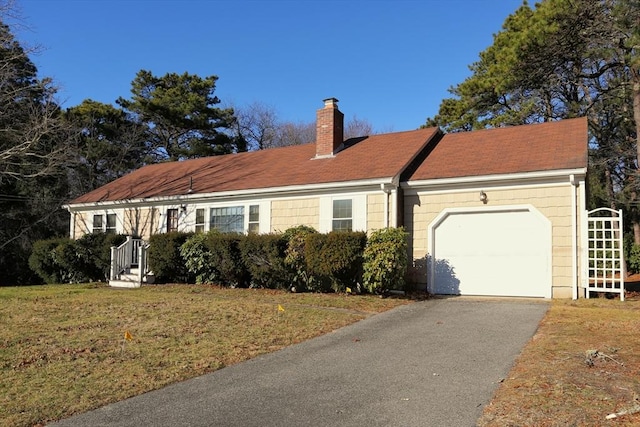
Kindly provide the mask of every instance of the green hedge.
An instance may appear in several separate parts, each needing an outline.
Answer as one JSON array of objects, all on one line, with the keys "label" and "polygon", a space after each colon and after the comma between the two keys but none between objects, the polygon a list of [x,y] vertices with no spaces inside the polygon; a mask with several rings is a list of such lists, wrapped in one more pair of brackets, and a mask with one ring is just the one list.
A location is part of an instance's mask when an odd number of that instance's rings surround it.
[{"label": "green hedge", "polygon": [[317,234],[318,232],[311,227],[305,226],[297,226],[286,230],[283,235],[286,245],[285,256],[284,263],[287,269],[290,289],[294,291],[304,291],[313,289],[315,278],[308,270],[305,255],[305,250],[307,238],[310,234]]},{"label": "green hedge", "polygon": [[193,233],[175,232],[159,234],[152,235],[149,241],[148,262],[149,268],[154,274],[156,283],[195,283],[195,277],[187,268],[185,259],[181,255],[181,247]]},{"label": "green hedge", "polygon": [[406,273],[408,261],[407,250],[407,234],[403,228],[388,228],[375,231],[370,236],[364,251],[364,257],[363,274],[364,286],[367,291],[374,293],[380,293],[392,289],[396,289],[401,290],[404,286],[404,278]]},{"label": "green hedge", "polygon": [[[281,234],[225,234],[215,230],[197,234],[176,232],[153,235],[150,240],[149,268],[155,273],[157,283],[207,283],[233,287],[257,287],[325,292],[343,292],[348,287],[356,290],[361,282],[370,293],[402,288],[407,265],[407,233],[402,229],[387,229],[374,232],[368,240],[365,232],[333,232],[322,235],[311,227],[299,226],[290,229]],[[125,236],[99,233],[87,235],[76,241],[65,238],[38,241],[34,245],[28,265],[47,283],[99,281],[108,279],[110,263],[110,246],[117,246],[126,240]]]},{"label": "green hedge", "polygon": [[224,234],[214,230],[207,233],[192,236],[182,246],[180,251],[190,274],[195,277],[197,283],[214,283],[226,286],[239,287],[246,286],[282,289],[306,290],[323,292],[332,291],[342,292],[348,287],[356,287],[362,280],[362,257],[367,238],[364,232],[320,234],[310,227],[301,226],[292,228],[281,234],[248,235],[238,234]]},{"label": "green hedge", "polygon": [[126,240],[126,236],[113,234],[96,233],[88,234],[77,240],[72,240],[68,238],[60,238],[44,240],[35,242],[29,261],[30,268],[35,272],[47,283],[65,283],[70,282],[75,283],[108,280],[110,264],[110,247],[119,245]]},{"label": "green hedge", "polygon": [[315,278],[312,282],[311,290],[323,292],[329,291],[342,292],[348,287],[353,288],[357,287],[362,281],[363,252],[367,239],[366,232],[331,232],[327,234],[309,234],[306,239],[305,250],[305,256],[308,272]]},{"label": "green hedge", "polygon": [[58,262],[58,253],[57,248],[72,241],[68,238],[55,238],[51,239],[41,240],[34,242],[31,254],[28,261],[30,267],[46,284],[51,284],[68,282],[70,274],[68,270]]},{"label": "green hedge", "polygon": [[190,274],[194,277],[197,284],[213,284],[218,282],[219,273],[215,267],[215,263],[212,254],[207,245],[208,234],[201,233],[197,233],[187,239],[180,248],[180,253],[185,262],[185,266]]},{"label": "green hedge", "polygon": [[242,260],[250,276],[250,286],[255,287],[278,289],[288,289],[290,286],[289,275],[284,262],[287,243],[283,236],[279,234],[264,234],[260,235],[251,233],[241,239],[239,244]]},{"label": "green hedge", "polygon": [[249,283],[249,274],[242,260],[240,249],[240,243],[246,236],[241,234],[233,233],[220,233],[216,231],[208,232],[205,242],[207,249],[211,252],[211,257],[216,273],[219,284],[232,287],[246,287]]},{"label": "green hedge", "polygon": [[627,263],[626,268],[629,273],[636,273],[640,272],[640,245],[633,244],[629,250],[629,254],[627,258]]},{"label": "green hedge", "polygon": [[71,281],[77,283],[91,281],[106,281],[109,279],[110,261],[110,250],[111,246],[118,246],[126,240],[126,236],[114,234],[97,233],[93,234],[88,234],[77,240],[71,242],[64,247],[60,248],[60,261],[71,273]]}]

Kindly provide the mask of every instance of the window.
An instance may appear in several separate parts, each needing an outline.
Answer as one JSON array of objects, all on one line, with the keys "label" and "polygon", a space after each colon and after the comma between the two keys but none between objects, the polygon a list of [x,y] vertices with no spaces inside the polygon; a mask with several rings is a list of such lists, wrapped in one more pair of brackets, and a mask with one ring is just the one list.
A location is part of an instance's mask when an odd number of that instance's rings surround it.
[{"label": "window", "polygon": [[167,232],[171,232],[179,230],[178,229],[178,209],[168,209],[167,212],[167,222],[166,224],[167,228]]},{"label": "window", "polygon": [[116,233],[116,222],[117,218],[116,214],[109,214],[105,215],[94,215],[93,218],[92,233],[99,233],[103,232],[110,233]]},{"label": "window", "polygon": [[352,231],[352,199],[347,199],[345,200],[334,200],[333,203],[332,226],[332,231]]},{"label": "window", "polygon": [[93,228],[92,232],[94,233],[98,233],[103,232],[103,215],[94,215],[93,218]]},{"label": "window", "polygon": [[195,231],[197,233],[204,232],[205,230],[205,209],[196,209]]},{"label": "window", "polygon": [[107,214],[106,217],[106,227],[105,232],[108,233],[115,234],[116,232],[116,214]]},{"label": "window", "polygon": [[366,231],[368,226],[367,215],[367,194],[341,194],[334,196],[328,195],[319,197],[319,217],[318,224],[320,232],[327,233],[333,231]]},{"label": "window", "polygon": [[244,232],[244,206],[236,206],[234,207],[212,208],[210,210],[210,229],[216,229],[222,232],[236,232],[240,233]]},{"label": "window", "polygon": [[250,205],[249,208],[249,213],[248,232],[258,234],[259,232],[259,205]]}]

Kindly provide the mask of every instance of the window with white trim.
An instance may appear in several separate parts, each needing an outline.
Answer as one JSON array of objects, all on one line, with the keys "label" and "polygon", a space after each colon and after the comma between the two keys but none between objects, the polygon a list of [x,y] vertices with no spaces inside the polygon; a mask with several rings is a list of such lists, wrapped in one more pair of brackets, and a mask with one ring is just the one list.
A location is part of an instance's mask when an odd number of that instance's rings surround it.
[{"label": "window with white trim", "polygon": [[117,218],[116,214],[108,214],[104,215],[98,214],[93,216],[92,229],[92,233],[102,233],[100,232],[109,233],[116,233],[116,226]]},{"label": "window with white trim", "polygon": [[93,225],[92,232],[95,233],[99,233],[104,231],[103,228],[103,215],[94,215],[93,218]]},{"label": "window with white trim", "polygon": [[249,205],[248,232],[251,233],[257,234],[260,232],[259,227],[260,220],[259,213],[259,205]]},{"label": "window with white trim", "polygon": [[353,227],[352,199],[344,199],[340,200],[333,200],[332,221],[332,231],[352,231]]},{"label": "window with white trim", "polygon": [[327,233],[333,230],[367,231],[367,194],[343,194],[332,196],[321,196],[319,202],[319,220],[318,224],[320,232]]},{"label": "window with white trim", "polygon": [[244,206],[232,206],[230,207],[210,208],[210,229],[216,229],[222,232],[233,233],[231,232],[244,233]]},{"label": "window with white trim", "polygon": [[198,208],[200,209],[196,209],[195,230],[196,233],[204,232],[205,230],[205,209],[203,208]]},{"label": "window with white trim", "polygon": [[107,214],[106,217],[106,223],[105,232],[108,233],[115,234],[116,232],[116,214]]}]

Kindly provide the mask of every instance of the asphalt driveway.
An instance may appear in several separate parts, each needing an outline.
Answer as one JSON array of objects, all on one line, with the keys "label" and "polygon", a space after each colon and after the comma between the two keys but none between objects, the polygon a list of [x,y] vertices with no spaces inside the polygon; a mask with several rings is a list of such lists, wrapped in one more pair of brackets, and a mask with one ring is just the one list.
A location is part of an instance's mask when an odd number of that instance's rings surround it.
[{"label": "asphalt driveway", "polygon": [[450,298],[418,302],[377,315],[324,336],[233,366],[61,421],[54,426],[411,426],[473,426],[502,379],[506,376],[525,343],[531,338],[548,307],[547,302],[520,300],[477,300],[461,298]]}]

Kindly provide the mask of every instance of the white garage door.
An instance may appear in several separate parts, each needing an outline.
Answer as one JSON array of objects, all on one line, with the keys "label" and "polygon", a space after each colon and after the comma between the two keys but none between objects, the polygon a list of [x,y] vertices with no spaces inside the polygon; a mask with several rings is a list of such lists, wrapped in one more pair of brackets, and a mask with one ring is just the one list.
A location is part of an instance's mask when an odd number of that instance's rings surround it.
[{"label": "white garage door", "polygon": [[517,209],[482,211],[451,211],[442,213],[432,225],[432,272],[431,278],[434,282],[430,289],[437,294],[543,297],[551,297],[551,227],[549,221],[531,206]]}]

